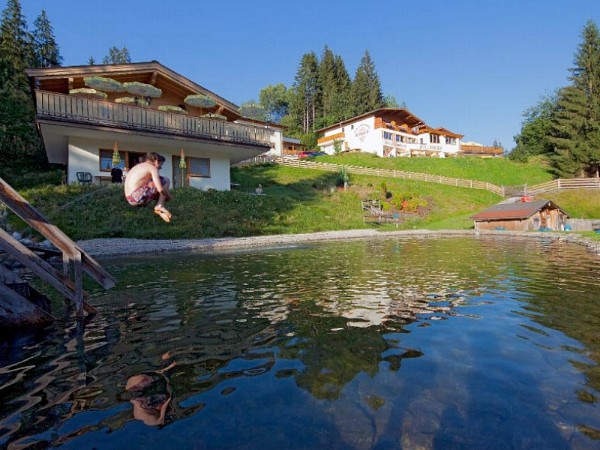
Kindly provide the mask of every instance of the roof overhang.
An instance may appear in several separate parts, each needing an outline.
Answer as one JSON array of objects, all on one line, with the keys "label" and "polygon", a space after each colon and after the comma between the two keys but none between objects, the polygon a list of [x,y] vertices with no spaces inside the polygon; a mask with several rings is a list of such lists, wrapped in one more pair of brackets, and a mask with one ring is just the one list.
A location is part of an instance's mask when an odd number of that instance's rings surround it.
[{"label": "roof overhang", "polygon": [[32,90],[42,90],[68,94],[70,89],[85,88],[84,77],[99,76],[108,77],[120,82],[126,82],[137,81],[152,85],[163,90],[171,92],[184,98],[188,95],[201,94],[211,97],[218,105],[218,113],[226,116],[230,120],[235,120],[241,118],[238,106],[198,84],[155,61],[138,63],[102,65],[93,65],[26,69],[26,73],[30,80]]},{"label": "roof overhang", "polygon": [[167,154],[177,154],[183,146],[188,156],[204,156],[211,155],[228,158],[232,164],[254,157],[268,150],[265,146],[198,138],[140,131],[134,131],[115,128],[38,119],[38,125],[43,138],[49,162],[59,164],[68,164],[69,142],[70,138],[109,142],[118,142],[120,148],[125,149],[129,147],[138,149],[159,148]]},{"label": "roof overhang", "polygon": [[405,123],[411,127],[419,126],[425,124],[425,122],[405,108],[380,108],[382,109],[375,110],[337,123],[333,125],[316,130],[317,133],[325,133],[325,132],[363,119],[371,116],[374,117],[381,117],[387,120],[395,120],[398,124]]}]

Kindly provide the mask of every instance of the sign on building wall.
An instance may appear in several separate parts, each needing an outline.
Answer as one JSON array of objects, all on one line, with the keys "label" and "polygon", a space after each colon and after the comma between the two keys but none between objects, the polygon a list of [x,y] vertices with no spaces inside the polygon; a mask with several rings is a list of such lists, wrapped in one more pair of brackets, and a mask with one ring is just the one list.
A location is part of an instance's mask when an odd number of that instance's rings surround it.
[{"label": "sign on building wall", "polygon": [[360,124],[362,125],[358,126],[354,133],[356,138],[357,138],[362,142],[364,142],[366,138],[370,131],[370,126],[366,124]]}]

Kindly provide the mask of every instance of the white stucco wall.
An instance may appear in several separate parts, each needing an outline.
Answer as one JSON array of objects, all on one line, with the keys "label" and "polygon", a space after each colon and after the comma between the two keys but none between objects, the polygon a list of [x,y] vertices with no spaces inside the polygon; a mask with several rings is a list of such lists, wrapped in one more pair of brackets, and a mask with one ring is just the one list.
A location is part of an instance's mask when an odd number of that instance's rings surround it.
[{"label": "white stucco wall", "polygon": [[[328,130],[324,133],[324,137],[335,135],[343,132],[345,136],[342,146],[343,150],[347,149],[352,150],[358,149],[362,151],[382,155],[383,153],[382,136],[381,129],[374,129],[374,117],[367,117],[355,122],[346,124],[342,127],[338,127]],[[320,145],[321,150],[329,154],[334,154],[333,140],[324,143]]]},{"label": "white stucco wall", "polygon": [[283,134],[281,129],[275,128],[271,128],[271,135],[270,140],[272,144],[272,150],[270,150],[270,153],[281,156],[283,153],[283,149],[282,145],[283,139]]},{"label": "white stucco wall", "polygon": [[210,170],[211,176],[210,178],[200,177],[189,177],[189,186],[204,190],[212,189],[219,190],[230,190],[230,165],[228,159],[220,159],[210,155]]},{"label": "white stucco wall", "polygon": [[[77,183],[76,172],[90,172],[92,177],[109,176],[109,172],[101,171],[99,165],[99,157],[100,149],[112,149],[115,141],[70,137],[69,142],[67,183]],[[185,156],[192,157],[209,158],[211,178],[195,177],[190,177],[190,186],[205,190],[209,189],[224,190],[230,190],[230,160],[216,154],[206,153],[199,155],[189,153]],[[143,148],[132,143],[120,142],[118,147],[122,150],[141,153],[156,152],[163,155],[166,159],[160,174],[173,181],[173,170],[172,155],[179,156],[179,150],[170,152],[163,147],[144,144]],[[98,178],[94,178],[94,183],[99,183]],[[180,170],[176,166],[174,170]]]}]

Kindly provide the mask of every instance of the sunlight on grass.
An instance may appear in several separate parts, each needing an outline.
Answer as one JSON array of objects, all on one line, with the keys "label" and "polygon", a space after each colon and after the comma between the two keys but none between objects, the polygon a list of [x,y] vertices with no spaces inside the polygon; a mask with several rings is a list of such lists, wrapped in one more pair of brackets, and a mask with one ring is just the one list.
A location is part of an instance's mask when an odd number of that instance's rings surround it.
[{"label": "sunlight on grass", "polygon": [[[176,239],[230,237],[372,228],[383,230],[422,228],[429,229],[472,229],[473,223],[470,216],[500,201],[501,197],[487,191],[414,181],[361,175],[351,175],[349,188],[345,191],[335,187],[337,173],[273,165],[232,168],[232,181],[240,184],[238,190],[226,192],[210,190],[202,191],[191,188],[174,189],[169,208],[173,214],[173,222],[167,225],[155,215],[150,207],[133,208],[124,199],[121,186],[90,186],[65,185],[37,187],[22,191],[23,195],[50,220],[74,239],[114,237],[153,239]],[[423,205],[416,213],[407,212],[403,223],[374,224],[364,222],[361,200],[382,199],[386,192],[394,199],[413,198]],[[567,191],[547,195],[572,216],[586,218],[600,217],[600,191]],[[482,170],[505,162],[470,161],[458,160],[463,166],[472,165]],[[390,161],[368,155],[352,155],[346,161]],[[420,164],[454,164],[451,160],[415,159]],[[24,229],[25,225],[12,215],[10,221],[14,229]],[[254,190],[261,183],[265,195],[254,195]]]}]

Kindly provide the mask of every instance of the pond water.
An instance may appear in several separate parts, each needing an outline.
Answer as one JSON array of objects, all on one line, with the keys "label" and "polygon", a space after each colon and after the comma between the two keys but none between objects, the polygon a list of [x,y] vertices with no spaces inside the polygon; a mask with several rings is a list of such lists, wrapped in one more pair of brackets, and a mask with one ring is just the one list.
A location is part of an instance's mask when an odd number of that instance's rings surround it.
[{"label": "pond water", "polygon": [[101,261],[120,282],[112,291],[92,290],[92,302],[101,312],[89,322],[79,324],[67,316],[45,329],[2,338],[0,350],[0,448],[114,449],[416,449],[600,449],[600,259],[576,245],[542,239],[508,239],[500,237],[439,239],[393,238],[323,243],[216,255],[186,254]]}]

